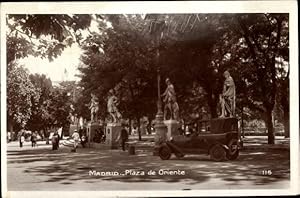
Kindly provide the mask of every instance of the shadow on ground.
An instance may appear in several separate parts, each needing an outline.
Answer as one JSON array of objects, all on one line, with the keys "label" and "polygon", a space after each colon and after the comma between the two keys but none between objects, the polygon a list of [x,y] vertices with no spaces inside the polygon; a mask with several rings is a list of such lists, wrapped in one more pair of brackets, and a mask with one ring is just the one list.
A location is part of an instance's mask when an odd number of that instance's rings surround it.
[{"label": "shadow on ground", "polygon": [[[70,152],[69,148],[63,147],[57,151],[53,151],[48,148],[43,148],[28,150],[16,150],[7,152],[8,167],[13,165],[20,164],[25,167],[24,172],[36,176],[44,176],[46,178],[44,182],[55,182],[65,185],[69,185],[78,180],[82,180],[87,183],[98,183],[102,180],[111,181],[128,182],[183,182],[187,184],[196,184],[208,181],[213,178],[217,178],[232,185],[244,182],[249,182],[255,185],[262,185],[271,184],[284,179],[288,180],[290,176],[289,155],[289,151],[269,151],[259,152],[255,151],[242,152],[239,158],[235,161],[217,162],[212,162],[206,155],[188,155],[182,159],[178,159],[173,156],[170,160],[163,161],[158,156],[152,156],[152,151],[137,151],[137,155],[127,155],[129,153],[116,150],[79,149],[77,153]],[[125,170],[133,169],[137,171],[144,171],[145,175],[128,175],[106,176],[90,176],[88,171],[93,170],[101,172],[110,172],[115,171],[122,174]],[[179,170],[184,171],[186,175],[148,175],[147,172],[152,169],[158,173],[159,169]],[[272,170],[272,175],[267,176],[263,176],[263,171]]]}]

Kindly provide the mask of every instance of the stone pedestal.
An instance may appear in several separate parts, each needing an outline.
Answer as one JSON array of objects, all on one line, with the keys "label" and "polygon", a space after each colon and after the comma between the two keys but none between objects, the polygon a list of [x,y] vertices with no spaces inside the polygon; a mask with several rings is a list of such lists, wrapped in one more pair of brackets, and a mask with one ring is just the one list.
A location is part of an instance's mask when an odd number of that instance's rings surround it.
[{"label": "stone pedestal", "polygon": [[165,142],[163,141],[167,140],[167,128],[165,124],[163,122],[163,117],[162,113],[156,115],[155,126],[154,125],[155,131],[155,136],[154,141],[155,139],[155,144],[154,148],[153,155],[156,156],[158,155],[158,151],[160,143]]},{"label": "stone pedestal", "polygon": [[117,140],[118,137],[121,132],[122,128],[121,124],[119,123],[108,123],[106,127],[106,136],[105,145],[107,146],[111,149],[118,149],[119,145],[119,142]]},{"label": "stone pedestal", "polygon": [[100,129],[100,124],[96,122],[91,122],[93,123],[88,123],[87,132],[88,139],[89,145],[90,148],[90,143],[92,142],[97,129]]},{"label": "stone pedestal", "polygon": [[167,140],[170,140],[171,137],[176,135],[180,135],[178,129],[180,126],[179,122],[176,120],[165,120],[164,123],[167,127],[167,134],[166,136]]}]

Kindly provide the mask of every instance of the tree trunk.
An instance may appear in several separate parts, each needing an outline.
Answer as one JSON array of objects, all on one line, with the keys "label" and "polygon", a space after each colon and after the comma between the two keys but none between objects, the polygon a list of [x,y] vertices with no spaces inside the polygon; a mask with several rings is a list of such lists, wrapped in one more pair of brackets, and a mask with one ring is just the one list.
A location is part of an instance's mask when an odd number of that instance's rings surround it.
[{"label": "tree trunk", "polygon": [[140,119],[141,118],[137,117],[137,122],[138,126],[136,127],[138,127],[138,131],[139,141],[141,141],[142,140],[141,135],[140,123]]},{"label": "tree trunk", "polygon": [[245,138],[244,127],[244,107],[242,107],[241,121],[241,126],[240,126],[242,134],[242,137]]},{"label": "tree trunk", "polygon": [[[281,104],[283,111],[283,120],[284,128],[285,138],[291,137],[290,136],[289,119],[289,101],[288,94],[287,95],[283,95],[281,99]],[[288,88],[283,88],[286,89]],[[288,91],[286,92],[288,93]]]},{"label": "tree trunk", "polygon": [[284,128],[285,138],[286,138],[290,137],[290,133],[289,120],[289,111],[285,109],[284,110],[284,121],[283,125],[284,123]]},{"label": "tree trunk", "polygon": [[[63,126],[65,127],[62,127],[62,132],[60,138],[62,140],[64,135],[64,131],[67,130],[67,126]],[[76,129],[79,131],[77,128]]]},{"label": "tree trunk", "polygon": [[218,103],[216,99],[215,98],[213,93],[208,93],[208,105],[210,110],[211,118],[215,118],[218,117],[217,110],[217,103]]},{"label": "tree trunk", "polygon": [[12,134],[13,130],[13,123],[9,121],[8,124],[9,122],[9,130]]},{"label": "tree trunk", "polygon": [[266,118],[265,122],[267,127],[268,133],[268,144],[274,144],[275,142],[274,130],[273,126],[272,117],[272,111],[268,110],[266,112]]},{"label": "tree trunk", "polygon": [[132,133],[132,120],[130,116],[129,118],[129,135],[133,134]]}]

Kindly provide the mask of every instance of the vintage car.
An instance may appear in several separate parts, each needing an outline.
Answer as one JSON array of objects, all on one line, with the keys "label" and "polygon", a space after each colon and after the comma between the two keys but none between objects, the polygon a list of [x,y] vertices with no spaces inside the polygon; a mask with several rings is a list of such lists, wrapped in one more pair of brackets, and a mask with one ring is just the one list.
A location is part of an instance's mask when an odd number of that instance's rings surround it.
[{"label": "vintage car", "polygon": [[240,136],[238,128],[238,122],[236,118],[215,118],[217,119],[205,120],[200,120],[189,124],[190,129],[187,134],[185,131],[180,134],[172,136],[170,140],[162,142],[159,147],[159,155],[161,159],[166,160],[170,159],[171,155],[174,153],[176,157],[180,158],[187,154],[206,154],[210,155],[210,158],[215,161],[234,160],[239,156],[240,144],[241,146]]}]

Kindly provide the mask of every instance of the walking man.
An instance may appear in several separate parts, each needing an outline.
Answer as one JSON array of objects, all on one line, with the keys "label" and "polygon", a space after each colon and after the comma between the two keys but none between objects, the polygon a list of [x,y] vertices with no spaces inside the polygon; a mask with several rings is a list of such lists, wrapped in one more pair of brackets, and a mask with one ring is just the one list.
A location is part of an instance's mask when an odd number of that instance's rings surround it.
[{"label": "walking man", "polygon": [[36,146],[37,136],[37,135],[34,131],[31,136],[32,147],[35,147]]},{"label": "walking man", "polygon": [[120,134],[119,139],[121,140],[122,150],[125,151],[125,144],[128,139],[128,134],[127,129],[126,131],[124,124]]}]

